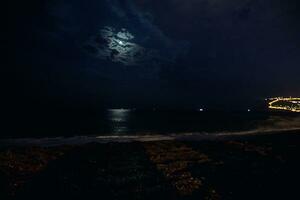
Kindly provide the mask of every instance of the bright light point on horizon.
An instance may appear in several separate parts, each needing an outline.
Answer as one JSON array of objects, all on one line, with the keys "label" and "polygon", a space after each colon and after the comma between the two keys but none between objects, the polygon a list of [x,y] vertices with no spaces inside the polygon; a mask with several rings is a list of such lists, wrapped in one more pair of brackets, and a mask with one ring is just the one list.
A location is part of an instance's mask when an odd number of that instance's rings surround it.
[{"label": "bright light point on horizon", "polygon": [[246,110],[249,112],[251,112],[251,109]]},{"label": "bright light point on horizon", "polygon": [[205,110],[201,108],[201,109],[198,110],[201,112],[203,112]]}]

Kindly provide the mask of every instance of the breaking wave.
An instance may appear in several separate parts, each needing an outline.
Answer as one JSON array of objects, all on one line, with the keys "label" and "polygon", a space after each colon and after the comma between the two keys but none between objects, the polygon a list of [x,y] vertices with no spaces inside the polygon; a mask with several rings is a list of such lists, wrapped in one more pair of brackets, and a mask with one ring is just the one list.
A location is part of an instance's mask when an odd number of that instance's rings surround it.
[{"label": "breaking wave", "polygon": [[300,133],[300,117],[291,117],[273,116],[258,124],[256,128],[250,130],[236,131],[225,131],[210,133],[212,132],[192,132],[164,134],[145,133],[141,133],[137,135],[102,135],[84,136],[62,137],[55,137],[51,138],[47,137],[43,138],[30,138],[8,139],[4,139],[0,140],[0,146],[29,146],[27,145],[36,146],[48,146],[71,145],[79,145],[91,143],[98,143],[121,142],[146,142],[153,141],[176,140],[194,141],[207,140],[212,140],[225,139],[229,137],[236,136],[264,135],[276,134],[281,133]]},{"label": "breaking wave", "polygon": [[0,146],[47,146],[74,145],[81,145],[91,143],[95,143],[124,142],[142,142],[174,140],[195,141],[208,140],[212,140],[225,139],[230,136],[265,135],[269,134],[288,133],[295,131],[294,133],[298,133],[300,130],[300,128],[287,128],[283,129],[259,129],[246,131],[230,132],[208,133],[191,133],[163,134],[165,135],[157,134],[127,135],[96,136],[76,136],[70,137],[40,138],[31,138],[9,139],[4,139],[0,141]]}]

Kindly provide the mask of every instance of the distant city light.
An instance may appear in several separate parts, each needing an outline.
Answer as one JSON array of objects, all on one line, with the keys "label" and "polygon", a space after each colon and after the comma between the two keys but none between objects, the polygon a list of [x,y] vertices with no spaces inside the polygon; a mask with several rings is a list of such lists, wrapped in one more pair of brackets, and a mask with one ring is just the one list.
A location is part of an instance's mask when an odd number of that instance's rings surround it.
[{"label": "distant city light", "polygon": [[270,98],[269,101],[270,99],[269,105],[269,109],[280,110],[282,110],[294,112],[300,112],[300,98],[294,98],[290,97],[288,98],[280,97],[276,97],[274,98]]},{"label": "distant city light", "polygon": [[199,111],[202,112],[205,110],[202,108],[200,108]]},{"label": "distant city light", "polygon": [[249,112],[251,112],[251,109],[246,110]]}]

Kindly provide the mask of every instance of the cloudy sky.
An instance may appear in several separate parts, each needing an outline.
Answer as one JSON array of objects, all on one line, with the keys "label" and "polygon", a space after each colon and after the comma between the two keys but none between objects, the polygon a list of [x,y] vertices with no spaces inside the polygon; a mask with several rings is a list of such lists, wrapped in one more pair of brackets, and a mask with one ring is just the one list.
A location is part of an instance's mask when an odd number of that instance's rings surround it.
[{"label": "cloudy sky", "polygon": [[98,107],[141,107],[156,106],[181,108],[205,105],[213,107],[221,106],[245,106],[270,96],[300,96],[300,29],[299,18],[300,4],[295,0],[163,0],[51,0],[31,0],[27,1],[14,1],[8,9],[8,34],[6,38],[10,62],[6,64],[7,71],[3,79],[6,85],[6,89],[12,101],[31,102],[38,102],[42,104],[60,104],[79,106],[86,105]]}]

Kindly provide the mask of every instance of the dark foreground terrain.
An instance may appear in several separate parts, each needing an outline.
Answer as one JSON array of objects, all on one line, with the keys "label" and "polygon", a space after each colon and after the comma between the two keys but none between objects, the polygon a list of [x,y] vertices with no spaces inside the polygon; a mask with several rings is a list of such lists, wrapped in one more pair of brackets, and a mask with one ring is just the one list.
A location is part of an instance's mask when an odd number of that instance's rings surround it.
[{"label": "dark foreground terrain", "polygon": [[99,199],[203,199],[207,200],[224,199],[299,199],[299,174],[300,134],[291,132],[272,135],[229,137],[212,141],[166,141],[119,143],[108,143],[104,144],[94,143],[83,145],[69,145],[54,147],[1,147],[0,152],[0,199],[44,199],[65,198],[70,199],[74,198]]}]

